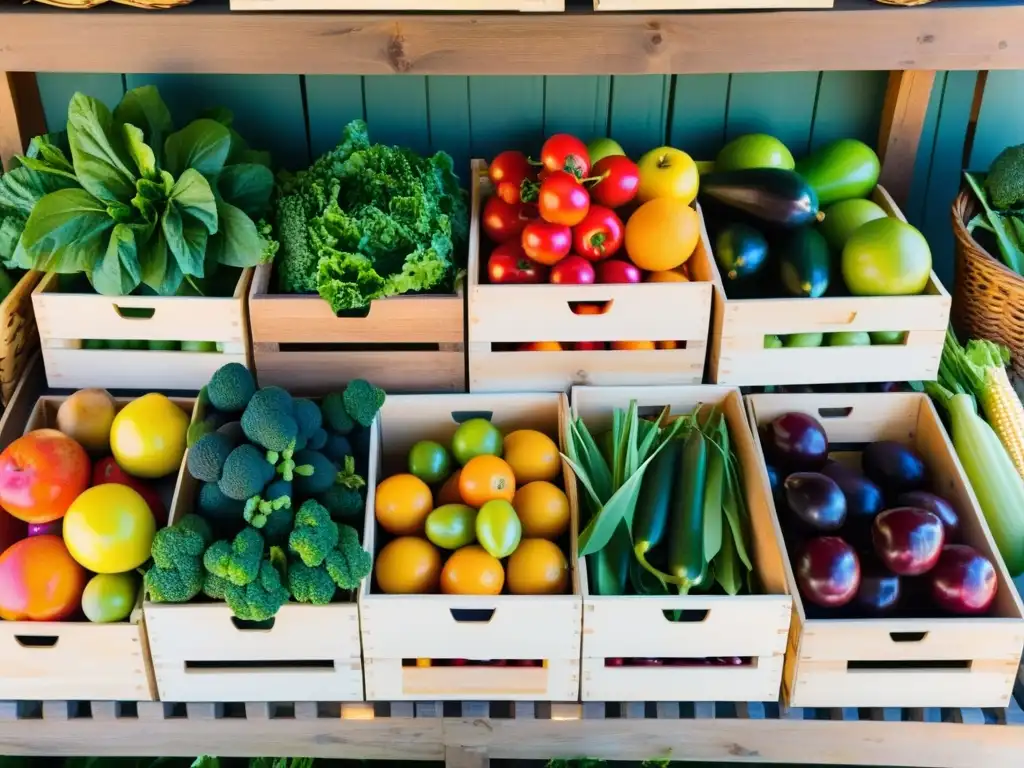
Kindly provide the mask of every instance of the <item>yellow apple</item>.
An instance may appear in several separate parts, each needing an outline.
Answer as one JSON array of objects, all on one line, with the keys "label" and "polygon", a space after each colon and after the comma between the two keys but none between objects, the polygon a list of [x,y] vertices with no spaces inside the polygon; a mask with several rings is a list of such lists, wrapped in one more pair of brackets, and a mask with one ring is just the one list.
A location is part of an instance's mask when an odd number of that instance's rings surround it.
[{"label": "yellow apple", "polygon": [[658,198],[667,198],[681,200],[688,204],[694,200],[698,191],[699,176],[696,164],[688,154],[680,150],[666,146],[651,150],[641,157],[638,163],[640,181],[637,198],[641,203]]}]

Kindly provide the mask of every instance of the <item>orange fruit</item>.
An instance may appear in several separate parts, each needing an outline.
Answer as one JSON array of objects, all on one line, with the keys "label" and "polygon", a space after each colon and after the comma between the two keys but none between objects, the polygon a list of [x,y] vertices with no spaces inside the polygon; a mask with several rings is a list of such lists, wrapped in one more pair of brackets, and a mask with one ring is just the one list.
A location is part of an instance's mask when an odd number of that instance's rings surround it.
[{"label": "orange fruit", "polygon": [[654,341],[613,341],[611,344],[611,349],[616,350],[652,350],[656,349],[656,345]]},{"label": "orange fruit", "polygon": [[447,478],[439,490],[435,502],[437,507],[449,504],[460,504],[464,503],[459,490],[459,480],[462,469],[457,469],[452,475]]},{"label": "orange fruit", "polygon": [[566,494],[556,486],[546,481],[533,481],[518,489],[513,500],[513,506],[522,526],[522,536],[529,538],[555,539],[563,534],[569,528],[570,516],[569,503]]},{"label": "orange fruit", "polygon": [[419,478],[411,474],[398,474],[384,480],[377,487],[375,497],[375,515],[378,522],[386,531],[395,535],[419,534],[423,532],[426,518],[433,508],[433,500],[429,486]]},{"label": "orange fruit", "polygon": [[479,595],[499,595],[504,587],[505,574],[500,561],[489,554],[480,545],[471,545],[460,548],[450,555],[442,570],[440,580],[441,591],[446,594]]},{"label": "orange fruit", "polygon": [[552,480],[558,477],[562,464],[557,445],[554,440],[544,433],[534,430],[516,430],[505,436],[503,443],[503,458],[511,466],[517,483],[521,485],[538,480]]},{"label": "orange fruit", "polygon": [[661,350],[673,350],[679,348],[679,344],[677,341],[667,340],[665,341],[660,341],[656,342],[657,348]]},{"label": "orange fruit", "polygon": [[646,278],[646,282],[689,282],[688,278],[679,268],[653,272],[649,273]]},{"label": "orange fruit", "polygon": [[478,508],[487,502],[496,499],[502,499],[511,503],[514,496],[516,487],[516,479],[511,466],[504,460],[498,457],[489,455],[483,455],[472,458],[462,469],[459,479],[459,491],[465,503],[472,507]]},{"label": "orange fruit", "polygon": [[532,538],[524,539],[510,557],[507,566],[508,590],[513,594],[563,594],[568,592],[569,580],[569,572],[568,563],[562,550],[554,543],[546,539]]},{"label": "orange fruit", "polygon": [[559,342],[549,341],[543,341],[541,342],[531,342],[520,344],[518,348],[519,351],[562,351],[563,347]]},{"label": "orange fruit", "polygon": [[433,593],[437,591],[441,572],[441,559],[439,551],[429,542],[419,537],[405,536],[393,540],[383,547],[378,554],[375,563],[375,573],[378,586],[382,592],[390,594],[416,594]]},{"label": "orange fruit", "polygon": [[700,233],[699,217],[695,210],[681,200],[669,198],[657,198],[643,204],[630,217],[625,226],[625,247],[630,258],[639,268],[652,272],[657,272],[675,269],[689,259],[696,247]]}]

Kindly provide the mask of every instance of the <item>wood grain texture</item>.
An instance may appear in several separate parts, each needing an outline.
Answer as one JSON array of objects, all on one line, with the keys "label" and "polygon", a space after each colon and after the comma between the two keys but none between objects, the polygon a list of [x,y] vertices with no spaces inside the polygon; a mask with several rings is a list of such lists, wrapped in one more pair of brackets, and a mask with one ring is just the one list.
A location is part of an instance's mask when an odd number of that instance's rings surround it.
[{"label": "wood grain texture", "polygon": [[935,77],[935,71],[919,70],[900,70],[891,72],[884,104],[878,142],[879,156],[883,163],[880,181],[899,204],[906,202],[910,194],[918,146],[925,123]]},{"label": "wood grain texture", "polygon": [[0,72],[0,161],[5,169],[9,169],[11,160],[16,155],[24,151],[32,137],[45,132],[45,119],[39,92],[35,77],[32,72]]}]

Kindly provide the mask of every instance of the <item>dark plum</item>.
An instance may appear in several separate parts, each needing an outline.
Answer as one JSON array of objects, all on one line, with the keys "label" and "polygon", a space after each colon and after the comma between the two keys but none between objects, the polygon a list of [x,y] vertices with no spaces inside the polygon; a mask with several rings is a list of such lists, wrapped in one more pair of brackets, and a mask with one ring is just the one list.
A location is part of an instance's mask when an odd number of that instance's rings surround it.
[{"label": "dark plum", "polygon": [[808,471],[817,471],[823,466],[827,458],[828,442],[824,429],[816,419],[804,413],[791,412],[780,415],[770,423],[767,435],[772,463],[785,472]]},{"label": "dark plum", "polygon": [[897,499],[897,505],[902,506],[913,507],[931,512],[937,516],[943,524],[946,543],[957,543],[960,539],[960,527],[958,515],[951,504],[946,499],[926,491],[911,491],[900,495]]},{"label": "dark plum", "polygon": [[816,532],[825,533],[837,531],[843,526],[847,515],[846,501],[838,484],[826,475],[815,472],[796,472],[785,478],[784,485],[785,502],[789,510],[804,528]]},{"label": "dark plum", "polygon": [[861,582],[855,598],[857,606],[866,613],[872,615],[884,615],[893,613],[900,604],[902,596],[901,578],[887,569],[875,556],[861,557]]},{"label": "dark plum", "polygon": [[855,596],[859,587],[861,578],[859,560],[855,550],[840,537],[826,536],[809,540],[796,561],[796,577],[800,591],[806,600],[814,605],[830,608],[837,608],[848,604]]},{"label": "dark plum", "polygon": [[935,568],[929,573],[932,599],[937,606],[950,612],[960,614],[981,614],[987,611],[994,599],[997,591],[997,575],[992,562],[969,546],[956,544],[943,547]]},{"label": "dark plum", "polygon": [[846,502],[847,514],[843,535],[858,548],[871,548],[871,530],[874,519],[884,507],[884,499],[881,489],[873,482],[858,472],[834,461],[829,461],[821,471],[836,482],[842,492]]},{"label": "dark plum", "polygon": [[895,494],[922,489],[926,484],[926,467],[921,457],[908,447],[896,441],[885,440],[872,443],[866,446],[862,454],[862,466],[865,474],[886,492]]},{"label": "dark plum", "polygon": [[898,575],[913,576],[922,574],[934,567],[939,558],[944,542],[944,531],[941,521],[934,513],[910,507],[899,507],[881,512],[875,519],[872,531],[872,538],[875,552],[885,566]]}]

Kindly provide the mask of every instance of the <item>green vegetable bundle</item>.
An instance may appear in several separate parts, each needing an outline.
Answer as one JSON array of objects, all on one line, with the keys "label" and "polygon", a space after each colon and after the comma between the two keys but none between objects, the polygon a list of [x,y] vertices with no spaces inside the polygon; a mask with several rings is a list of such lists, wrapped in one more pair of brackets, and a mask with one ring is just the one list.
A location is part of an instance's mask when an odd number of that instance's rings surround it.
[{"label": "green vegetable bundle", "polygon": [[1024,274],[1024,144],[1005,148],[993,161],[986,175],[978,175],[965,172],[964,176],[982,207],[982,211],[967,223],[967,231],[973,234],[978,229],[989,232],[995,239],[998,253],[1007,267],[1020,274]]},{"label": "green vegetable bundle", "polygon": [[278,289],[285,293],[318,293],[336,312],[364,308],[374,299],[421,291],[453,291],[459,262],[468,239],[468,215],[465,195],[454,172],[452,159],[442,151],[426,159],[407,149],[370,143],[366,123],[358,119],[346,126],[341,143],[306,170],[282,177],[276,211],[276,232],[282,248],[276,264]]},{"label": "green vegetable bundle", "polygon": [[[17,158],[19,166],[0,183],[0,218],[0,256],[8,266],[67,274],[84,274],[97,292],[106,295],[128,295],[143,286],[159,295],[173,295],[187,282],[210,278],[221,267],[248,267],[272,259],[277,244],[268,238],[270,226],[258,220],[268,211],[274,183],[267,154],[250,150],[238,133],[231,129],[231,114],[222,110],[175,130],[169,111],[155,87],[147,86],[128,91],[113,112],[99,101],[77,92],[70,102],[66,134],[36,137],[25,156]],[[12,251],[11,244],[19,226],[22,230]]]}]

